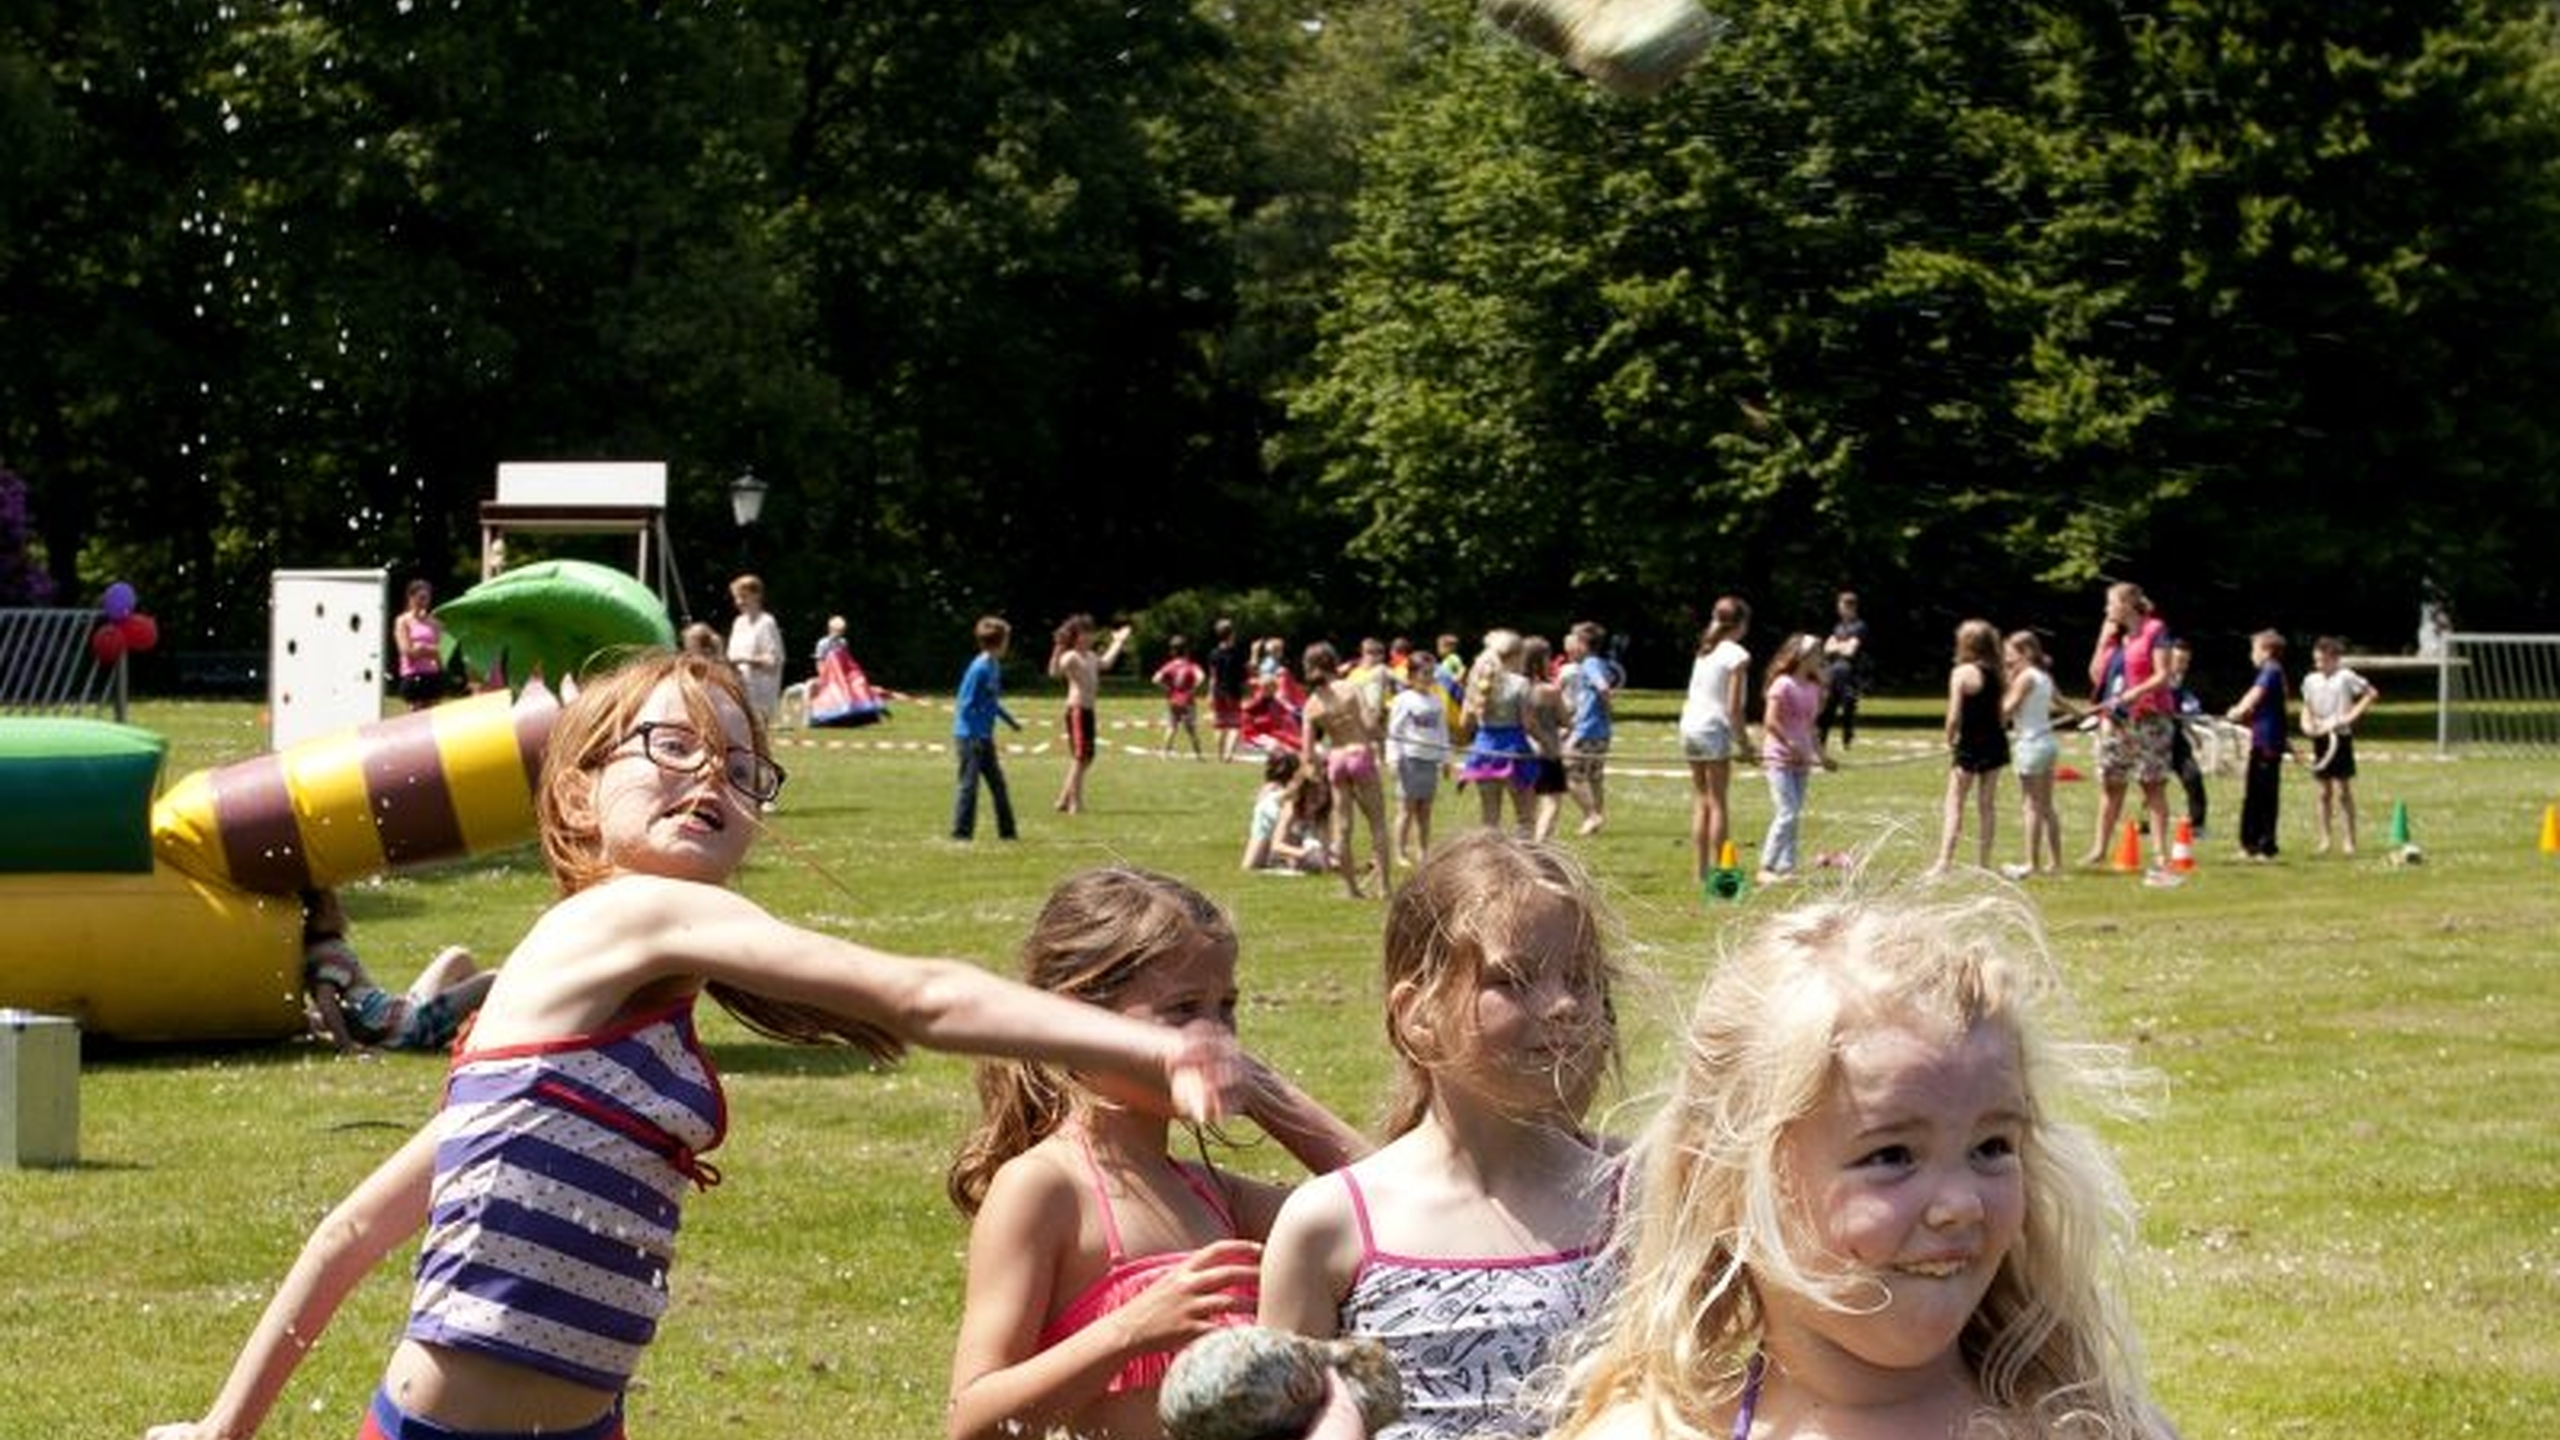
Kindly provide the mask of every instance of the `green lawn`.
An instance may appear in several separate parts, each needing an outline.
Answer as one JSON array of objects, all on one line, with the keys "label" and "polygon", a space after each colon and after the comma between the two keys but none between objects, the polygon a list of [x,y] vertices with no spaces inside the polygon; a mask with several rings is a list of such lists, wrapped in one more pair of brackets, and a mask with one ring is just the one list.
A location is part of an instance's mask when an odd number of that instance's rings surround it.
[{"label": "green lawn", "polygon": [[[2149,1253],[2133,1281],[2164,1399],[2190,1437],[2543,1436],[2560,1430],[2560,864],[2536,854],[2539,817],[2560,795],[2560,760],[2456,760],[2385,737],[2365,748],[2366,856],[2310,858],[2311,785],[2296,774],[2285,789],[2287,863],[2245,868],[2231,858],[2239,782],[2220,780],[2201,873],[2186,888],[2154,892],[2094,870],[2034,887],[2095,1032],[2134,1046],[2167,1080],[2156,1119],[2115,1132],[2144,1208]],[[350,1064],[301,1045],[91,1057],[83,1075],[83,1166],[69,1172],[0,1172],[0,1435],[122,1436],[199,1410],[312,1220],[432,1107],[441,1067],[430,1057]],[[719,1017],[709,1027],[733,1100],[724,1185],[690,1205],[674,1308],[632,1403],[632,1432],[658,1440],[754,1435],[920,1436],[937,1433],[965,1230],[942,1197],[941,1169],[974,1108],[963,1064],[930,1055],[883,1074],[841,1056],[762,1044]],[[1026,834],[1017,846],[944,842],[950,778],[945,713],[912,706],[887,726],[782,750],[793,780],[743,889],[788,917],[895,949],[969,956],[1002,968],[1050,882],[1080,866],[1121,859],[1192,878],[1231,907],[1243,938],[1246,1038],[1347,1114],[1365,1119],[1382,1097],[1374,972],[1378,911],[1316,881],[1240,876],[1232,868],[1255,771],[1110,751],[1092,778],[1092,812],[1070,822],[1048,811],[1061,768],[1054,750],[1008,757]],[[1782,897],[1702,906],[1687,887],[1686,788],[1668,728],[1676,696],[1630,697],[1606,833],[1581,845],[1621,910],[1634,953],[1654,977],[1623,1011],[1639,1018],[1621,1132],[1640,1117],[1664,1036],[1731,923]],[[498,957],[549,895],[537,862],[521,853],[353,888],[356,945],[388,980],[456,941]],[[1885,864],[1916,868],[1934,843],[1942,778],[1931,701],[1881,705],[1843,772],[1815,779],[1806,834],[1809,852],[1878,844]],[[362,1291],[300,1373],[266,1434],[339,1439],[351,1432],[404,1307],[404,1277],[386,1273]],[[249,753],[259,741],[249,705],[148,703],[135,718],[173,737],[172,775]],[[2386,865],[2380,831],[2394,801],[2407,804],[2426,864]],[[1768,807],[1756,773],[1736,776],[1742,834],[1755,839]],[[2092,787],[2064,786],[2068,841],[2085,844]],[[1115,694],[1105,721],[1146,717],[1142,698]],[[1444,827],[1473,808],[1444,794]],[[1238,1163],[1277,1173],[1266,1147]]]}]

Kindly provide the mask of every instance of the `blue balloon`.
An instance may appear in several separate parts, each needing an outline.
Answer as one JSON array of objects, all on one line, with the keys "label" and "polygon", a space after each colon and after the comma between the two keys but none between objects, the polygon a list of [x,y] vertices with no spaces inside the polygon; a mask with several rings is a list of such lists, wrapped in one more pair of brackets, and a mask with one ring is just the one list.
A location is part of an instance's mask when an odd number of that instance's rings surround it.
[{"label": "blue balloon", "polygon": [[109,620],[120,621],[132,613],[137,605],[137,596],[133,587],[127,582],[117,581],[108,586],[102,598],[102,610]]}]

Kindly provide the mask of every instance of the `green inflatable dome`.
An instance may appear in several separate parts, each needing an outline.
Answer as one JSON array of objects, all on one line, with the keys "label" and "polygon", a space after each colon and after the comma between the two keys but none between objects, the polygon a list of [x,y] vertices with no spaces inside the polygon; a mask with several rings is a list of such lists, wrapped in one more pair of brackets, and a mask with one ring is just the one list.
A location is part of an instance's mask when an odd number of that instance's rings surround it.
[{"label": "green inflatable dome", "polygon": [[672,647],[676,635],[665,605],[654,592],[631,575],[603,565],[577,560],[552,560],[509,570],[438,607],[434,613],[460,649],[484,667],[501,664],[511,684],[517,687],[537,672],[553,683],[610,665],[620,652],[639,647]]}]

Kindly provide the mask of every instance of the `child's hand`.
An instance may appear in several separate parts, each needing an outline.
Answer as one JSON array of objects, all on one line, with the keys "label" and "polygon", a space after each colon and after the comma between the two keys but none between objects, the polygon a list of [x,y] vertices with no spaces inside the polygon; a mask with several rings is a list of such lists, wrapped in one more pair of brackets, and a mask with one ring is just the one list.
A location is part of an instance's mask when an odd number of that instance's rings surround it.
[{"label": "child's hand", "polygon": [[1251,1081],[1245,1059],[1232,1032],[1201,1021],[1175,1032],[1173,1048],[1164,1056],[1164,1074],[1176,1114],[1203,1123],[1214,1122],[1229,1113],[1242,1111]]},{"label": "child's hand", "polygon": [[1115,1314],[1119,1337],[1133,1355],[1175,1350],[1220,1327],[1231,1314],[1251,1316],[1262,1246],[1250,1240],[1231,1239],[1214,1242],[1188,1254]]}]

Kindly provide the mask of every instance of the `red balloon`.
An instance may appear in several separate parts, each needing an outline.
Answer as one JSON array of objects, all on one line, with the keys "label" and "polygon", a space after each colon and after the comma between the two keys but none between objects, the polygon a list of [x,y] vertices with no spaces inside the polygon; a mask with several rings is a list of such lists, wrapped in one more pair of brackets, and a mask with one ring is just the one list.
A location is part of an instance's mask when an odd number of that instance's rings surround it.
[{"label": "red balloon", "polygon": [[125,656],[127,646],[126,638],[115,624],[101,624],[93,633],[89,643],[93,656],[101,667],[111,667]]},{"label": "red balloon", "polygon": [[149,651],[156,646],[157,638],[156,620],[147,614],[138,611],[129,614],[116,624],[128,653],[141,653]]}]

